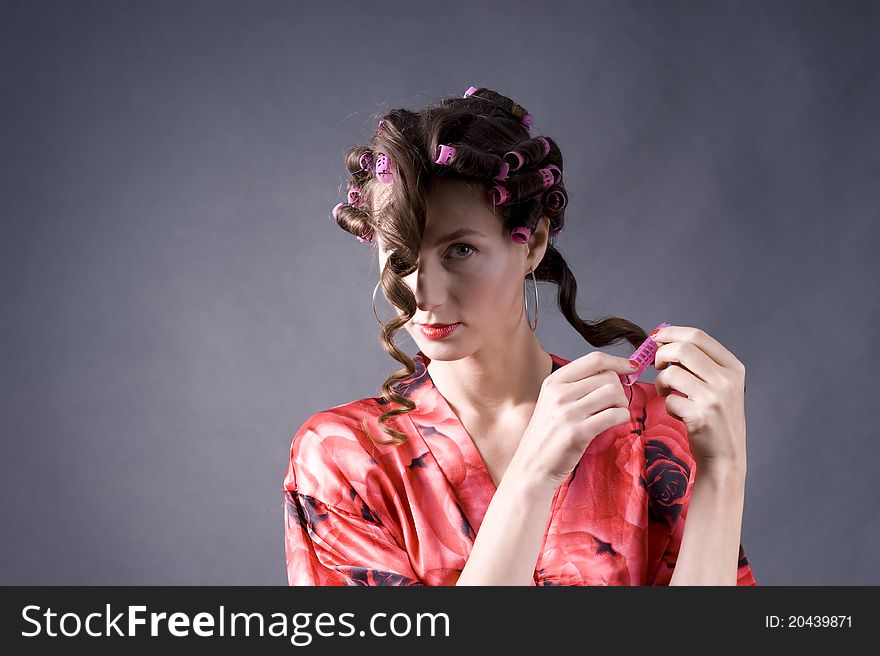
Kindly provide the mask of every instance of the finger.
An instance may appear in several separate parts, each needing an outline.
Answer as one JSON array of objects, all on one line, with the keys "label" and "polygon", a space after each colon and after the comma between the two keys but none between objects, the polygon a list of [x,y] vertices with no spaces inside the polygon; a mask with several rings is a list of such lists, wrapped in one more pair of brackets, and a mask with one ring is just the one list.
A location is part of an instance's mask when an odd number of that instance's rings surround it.
[{"label": "finger", "polygon": [[586,418],[599,412],[612,408],[628,409],[629,405],[618,383],[616,387],[607,383],[600,383],[587,393],[569,400],[578,413],[582,413],[582,418]]},{"label": "finger", "polygon": [[556,371],[555,374],[560,382],[575,382],[604,371],[612,371],[618,373],[630,373],[636,370],[630,364],[628,358],[616,356],[600,351],[593,351],[570,362]]},{"label": "finger", "polygon": [[696,327],[671,325],[663,328],[651,336],[658,344],[674,342],[686,342],[693,343],[718,364],[725,367],[735,366],[738,360],[733,354],[714,338],[702,330]]},{"label": "finger", "polygon": [[666,370],[670,364],[676,364],[707,384],[713,384],[720,379],[719,365],[694,344],[689,342],[674,342],[661,345],[655,354],[654,368],[660,371]]},{"label": "finger", "polygon": [[674,418],[685,423],[687,417],[692,410],[691,405],[695,402],[684,396],[680,396],[672,394],[666,398],[665,403],[667,413]]},{"label": "finger", "polygon": [[666,396],[672,393],[677,392],[686,396],[690,399],[695,399],[706,384],[692,373],[678,365],[673,363],[668,366],[659,374],[655,378],[654,382],[658,395]]}]

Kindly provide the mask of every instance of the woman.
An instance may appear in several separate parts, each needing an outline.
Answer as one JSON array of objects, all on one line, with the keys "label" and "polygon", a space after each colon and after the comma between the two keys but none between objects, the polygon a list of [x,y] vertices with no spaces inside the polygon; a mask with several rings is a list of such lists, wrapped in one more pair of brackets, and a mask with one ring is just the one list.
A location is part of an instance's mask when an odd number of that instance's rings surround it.
[{"label": "woman", "polygon": [[[551,138],[529,136],[530,117],[523,107],[489,89],[471,87],[463,98],[447,98],[418,112],[396,109],[384,116],[369,146],[349,150],[349,200],[332,211],[339,226],[377,248],[383,293],[397,309],[397,316],[383,324],[382,343],[387,352],[406,367],[384,381],[381,396],[357,400],[311,415],[294,435],[284,485],[287,574],[290,585],[650,585],[687,584],[757,585],[740,542],[745,475],[744,366],[702,330],[670,325],[657,333],[656,383],[621,384],[621,376],[634,370],[627,359],[596,351],[571,361],[546,351],[537,338],[537,279],[559,284],[558,302],[565,317],[593,347],[626,340],[636,347],[648,337],[639,326],[617,317],[587,323],[576,315],[576,281],[554,243],[563,225],[567,194],[562,181],[562,154]],[[404,327],[421,348],[412,360],[393,343],[393,335]],[[528,316],[522,281],[532,277],[534,321]]]}]

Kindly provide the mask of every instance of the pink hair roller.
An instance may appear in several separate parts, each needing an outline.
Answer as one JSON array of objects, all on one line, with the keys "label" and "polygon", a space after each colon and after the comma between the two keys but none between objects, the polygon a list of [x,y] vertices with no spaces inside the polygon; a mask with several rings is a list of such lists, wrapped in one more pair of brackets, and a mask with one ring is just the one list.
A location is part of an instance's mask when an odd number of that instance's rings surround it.
[{"label": "pink hair roller", "polygon": [[551,185],[558,184],[561,182],[562,174],[559,168],[555,165],[549,165],[537,171],[543,176],[543,182],[542,195]]},{"label": "pink hair roller", "polygon": [[558,189],[552,189],[546,193],[546,198],[542,198],[541,202],[545,204],[545,207],[553,212],[561,212],[567,205],[567,197]]},{"label": "pink hair roller", "polygon": [[511,196],[510,192],[502,185],[495,183],[491,191],[493,198],[493,205],[501,205],[507,202]]},{"label": "pink hair roller", "polygon": [[[653,338],[649,336],[629,358],[630,363],[638,369],[630,374],[621,374],[619,377],[623,385],[630,386],[635,382],[648,367],[653,364],[655,355],[659,347],[656,343]],[[662,328],[669,326],[669,323],[663,322],[656,327],[652,333]]]},{"label": "pink hair roller", "polygon": [[372,155],[368,152],[363,152],[359,159],[359,163],[361,167],[361,171],[370,171],[373,163]]},{"label": "pink hair roller", "polygon": [[536,137],[536,139],[540,141],[541,141],[544,147],[544,157],[545,157],[549,154],[550,150],[550,145],[548,140],[543,136]]},{"label": "pink hair roller", "polygon": [[393,174],[390,163],[390,159],[385,153],[381,153],[377,158],[375,164],[375,173],[377,178],[384,184],[391,184],[393,180]]},{"label": "pink hair roller", "polygon": [[554,184],[555,178],[552,172],[548,167],[539,170],[539,172],[543,178],[543,185],[542,190],[545,190]]},{"label": "pink hair roller", "polygon": [[508,162],[504,161],[499,172],[494,179],[504,181],[508,178],[510,167]]},{"label": "pink hair roller", "polygon": [[441,165],[446,165],[450,163],[455,156],[457,151],[455,147],[443,144],[439,144],[437,150],[435,163]]},{"label": "pink hair roller", "polygon": [[523,157],[516,151],[509,151],[503,156],[505,160],[511,161],[508,158],[514,158],[515,160],[509,165],[511,170],[515,171],[522,167],[524,163]]},{"label": "pink hair roller", "polygon": [[[527,128],[531,126],[533,122],[533,118],[530,114],[526,114],[521,120],[522,124]],[[471,85],[464,94],[463,97],[465,98],[469,97],[475,93],[479,89]]]},{"label": "pink hair roller", "polygon": [[513,230],[511,234],[511,239],[518,243],[526,243],[530,238],[532,231],[527,227],[521,226]]},{"label": "pink hair roller", "polygon": [[337,215],[338,209],[345,203],[341,202],[336,205],[333,208],[331,212],[331,217],[335,220],[337,219]]}]

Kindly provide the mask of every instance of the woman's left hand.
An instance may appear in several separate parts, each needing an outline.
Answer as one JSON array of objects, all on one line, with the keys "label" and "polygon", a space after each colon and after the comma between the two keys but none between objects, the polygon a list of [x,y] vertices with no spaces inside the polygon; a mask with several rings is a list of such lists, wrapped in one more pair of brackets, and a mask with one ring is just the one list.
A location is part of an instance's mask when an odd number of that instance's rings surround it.
[{"label": "woman's left hand", "polygon": [[746,468],[746,434],[744,402],[745,388],[745,367],[735,356],[716,340],[699,328],[669,325],[661,329],[651,337],[660,345],[655,355],[654,368],[661,372],[655,377],[655,386],[659,395],[666,397],[665,405],[669,414],[686,423],[692,455],[699,465]]}]

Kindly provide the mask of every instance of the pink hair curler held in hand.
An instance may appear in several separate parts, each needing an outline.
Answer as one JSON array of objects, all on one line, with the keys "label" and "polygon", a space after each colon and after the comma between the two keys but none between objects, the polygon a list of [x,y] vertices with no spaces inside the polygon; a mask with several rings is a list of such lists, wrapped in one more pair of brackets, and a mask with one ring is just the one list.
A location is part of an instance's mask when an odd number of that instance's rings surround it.
[{"label": "pink hair curler held in hand", "polygon": [[[648,367],[653,364],[655,355],[659,347],[652,337],[649,336],[633,353],[629,358],[631,364],[637,367],[636,371],[630,374],[621,374],[619,377],[623,385],[630,386],[637,380]],[[669,326],[669,323],[661,322],[651,334],[662,328]]]}]

